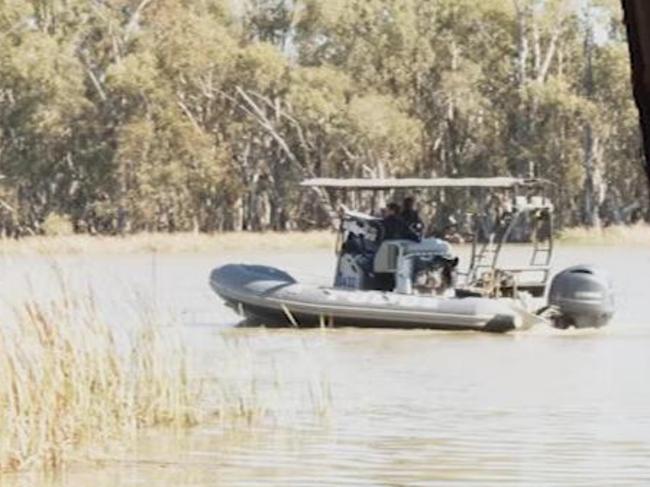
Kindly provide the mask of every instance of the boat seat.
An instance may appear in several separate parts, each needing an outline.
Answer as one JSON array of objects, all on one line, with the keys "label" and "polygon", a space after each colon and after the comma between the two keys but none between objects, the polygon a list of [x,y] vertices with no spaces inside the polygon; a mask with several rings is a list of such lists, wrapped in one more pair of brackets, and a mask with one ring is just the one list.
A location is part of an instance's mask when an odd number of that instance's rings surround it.
[{"label": "boat seat", "polygon": [[405,240],[390,240],[382,242],[375,256],[373,268],[375,273],[395,273],[397,270],[397,265],[402,245],[403,245],[409,242]]},{"label": "boat seat", "polygon": [[419,242],[407,240],[403,246],[405,254],[420,253],[434,254],[449,258],[452,258],[451,251],[451,247],[449,243],[443,240],[435,238],[426,238],[428,239],[423,239]]},{"label": "boat seat", "polygon": [[446,258],[452,258],[451,247],[448,243],[442,240],[433,238],[430,238],[417,242],[411,240],[393,239],[383,241],[380,246],[375,255],[374,262],[374,269],[375,273],[393,273],[397,272],[397,265],[400,254],[405,255],[439,255]]}]

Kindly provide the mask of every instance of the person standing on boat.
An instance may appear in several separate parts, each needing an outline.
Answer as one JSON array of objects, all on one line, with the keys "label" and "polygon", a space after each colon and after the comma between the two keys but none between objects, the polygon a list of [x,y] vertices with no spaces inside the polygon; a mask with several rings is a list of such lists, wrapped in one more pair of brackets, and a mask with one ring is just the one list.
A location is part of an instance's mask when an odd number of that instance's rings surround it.
[{"label": "person standing on boat", "polygon": [[415,208],[415,199],[410,196],[403,199],[403,208],[401,214],[401,216],[410,232],[421,238],[423,232],[424,226],[418,212]]},{"label": "person standing on boat", "polygon": [[419,236],[409,228],[409,226],[401,215],[400,206],[396,203],[392,202],[387,205],[384,218],[383,218],[382,222],[384,230],[384,240],[399,239],[404,239],[416,241],[420,240]]}]

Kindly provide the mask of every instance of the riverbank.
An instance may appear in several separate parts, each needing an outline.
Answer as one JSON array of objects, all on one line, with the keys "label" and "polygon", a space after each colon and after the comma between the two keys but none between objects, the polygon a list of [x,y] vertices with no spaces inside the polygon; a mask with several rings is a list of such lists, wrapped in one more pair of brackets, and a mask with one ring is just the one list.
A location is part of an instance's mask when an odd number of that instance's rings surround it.
[{"label": "riverbank", "polygon": [[561,244],[572,245],[607,246],[650,246],[650,225],[646,224],[640,224],[631,226],[612,226],[600,229],[594,229],[582,227],[569,228],[561,231],[558,239]]},{"label": "riverbank", "polygon": [[[172,234],[160,233],[140,234],[124,236],[100,236],[80,235],[47,237],[43,236],[29,237],[20,240],[8,239],[0,239],[0,254],[17,255],[101,254],[176,253],[215,253],[239,251],[280,251],[326,249],[334,248],[336,236],[332,231],[323,230],[306,232],[269,232],[261,233],[237,232],[218,234],[204,234],[184,233]],[[631,246],[650,245],[650,224],[631,226],[615,226],[602,229],[590,229],[582,227],[569,228],[561,231],[558,237],[559,244],[572,245],[611,246],[616,245]]]},{"label": "riverbank", "polygon": [[159,233],[149,233],[123,236],[101,236],[79,235],[47,237],[43,236],[29,237],[18,240],[10,239],[0,239],[0,254],[47,255],[90,253],[100,254],[177,253],[211,253],[260,250],[264,251],[333,248],[336,236],[331,231],[314,231],[312,232],[269,232],[261,233],[237,232],[218,234],[179,233],[175,234]]}]

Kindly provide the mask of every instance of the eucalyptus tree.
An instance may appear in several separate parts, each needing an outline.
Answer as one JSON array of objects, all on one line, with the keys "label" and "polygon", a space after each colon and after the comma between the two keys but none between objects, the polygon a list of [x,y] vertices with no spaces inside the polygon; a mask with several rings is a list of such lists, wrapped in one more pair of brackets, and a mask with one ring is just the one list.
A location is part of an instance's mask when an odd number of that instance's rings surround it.
[{"label": "eucalyptus tree", "polygon": [[[0,174],[0,226],[4,231],[37,232],[48,214],[58,213],[71,221],[79,232],[123,232],[145,230],[178,230],[281,229],[325,225],[336,202],[327,193],[313,194],[296,188],[302,177],[403,176],[537,175],[555,182],[563,222],[596,224],[600,215],[608,221],[625,221],[646,189],[640,184],[634,107],[625,94],[629,73],[624,54],[624,34],[617,24],[618,4],[612,0],[573,3],[554,0],[251,0],[113,0],[93,3],[82,0],[0,1]],[[463,211],[469,203],[460,197],[446,203]]]}]

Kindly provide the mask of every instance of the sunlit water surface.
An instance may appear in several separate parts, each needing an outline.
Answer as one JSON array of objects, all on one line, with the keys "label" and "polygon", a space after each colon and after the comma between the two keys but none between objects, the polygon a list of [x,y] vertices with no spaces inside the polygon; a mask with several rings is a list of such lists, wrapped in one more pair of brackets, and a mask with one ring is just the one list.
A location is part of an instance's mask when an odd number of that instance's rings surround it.
[{"label": "sunlit water surface", "polygon": [[[219,302],[207,285],[210,268],[228,262],[263,263],[281,267],[306,282],[329,283],[334,259],[329,251],[266,254],[102,256],[31,259],[3,257],[0,263],[3,309],[23,295],[51,293],[57,288],[54,267],[66,274],[70,286],[92,287],[103,312],[113,320],[131,321],[143,302],[152,303],[160,314],[174,317],[173,333],[180,330],[205,381],[232,373],[237,364],[223,365],[223,343],[243,344],[249,356],[241,365],[258,378],[260,390],[276,390],[266,398],[270,415],[249,424],[209,424],[184,434],[152,433],[121,453],[88,453],[97,465],[75,467],[52,480],[38,479],[39,484],[104,487],[127,486],[380,485],[559,485],[650,485],[650,248],[567,248],[557,251],[556,270],[577,263],[594,263],[611,272],[617,291],[617,317],[607,329],[563,332],[543,327],[518,334],[488,335],[471,332],[340,330],[273,330],[233,328],[239,318]],[[3,485],[34,485],[35,478],[23,475],[5,479]]]}]

